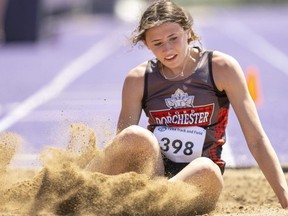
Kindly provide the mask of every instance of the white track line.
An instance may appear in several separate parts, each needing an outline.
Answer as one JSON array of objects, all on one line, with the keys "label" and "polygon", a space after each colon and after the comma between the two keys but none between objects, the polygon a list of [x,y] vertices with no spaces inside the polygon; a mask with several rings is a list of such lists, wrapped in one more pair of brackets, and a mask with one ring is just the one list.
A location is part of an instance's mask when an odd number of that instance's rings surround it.
[{"label": "white track line", "polygon": [[40,159],[40,155],[36,154],[25,154],[21,153],[19,154],[17,153],[13,158],[10,163],[8,167],[13,168],[33,168],[33,169],[42,167],[42,165]]},{"label": "white track line", "polygon": [[119,41],[115,40],[115,32],[105,38],[94,45],[87,51],[68,65],[62,70],[58,74],[50,83],[42,88],[37,92],[31,96],[21,103],[7,115],[1,119],[0,124],[0,132],[6,130],[14,124],[26,116],[35,109],[41,105],[47,102],[55,97],[60,93],[74,81],[98,63],[107,57],[120,47]]},{"label": "white track line", "polygon": [[227,130],[226,131],[226,142],[224,146],[223,147],[222,154],[221,158],[226,162],[226,166],[229,167],[234,168],[236,167],[236,163],[234,155],[232,151],[231,145],[229,141],[229,136]]},{"label": "white track line", "polygon": [[[288,60],[288,56],[260,35],[256,33],[241,22],[239,20],[235,19],[231,16],[229,19],[229,21],[222,30],[230,39],[238,43],[242,46],[247,48],[250,51],[280,71],[287,75],[288,75],[287,64]],[[236,167],[236,162],[228,138],[225,146],[223,152],[223,158],[228,158],[226,159],[228,166]],[[273,56],[273,58],[270,57]]]},{"label": "white track line", "polygon": [[232,40],[238,43],[242,46],[247,48],[250,51],[280,71],[287,75],[288,75],[287,65],[288,59],[288,55],[276,47],[260,35],[256,33],[238,20],[232,18],[232,15],[229,19],[229,21],[222,30]]}]

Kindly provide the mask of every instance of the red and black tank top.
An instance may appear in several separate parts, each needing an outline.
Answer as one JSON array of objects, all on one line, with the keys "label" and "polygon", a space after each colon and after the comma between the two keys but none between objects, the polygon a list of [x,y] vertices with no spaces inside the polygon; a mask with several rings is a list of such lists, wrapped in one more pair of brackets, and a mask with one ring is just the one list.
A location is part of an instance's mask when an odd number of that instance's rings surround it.
[{"label": "red and black tank top", "polygon": [[212,51],[201,51],[198,63],[192,74],[188,77],[179,81],[173,81],[165,79],[161,74],[159,70],[159,61],[156,59],[149,60],[145,72],[145,77],[144,94],[142,102],[142,107],[149,121],[148,129],[152,131],[155,126],[163,125],[176,127],[189,126],[199,126],[206,129],[206,136],[202,152],[202,156],[211,158],[217,165],[223,168],[225,166],[225,162],[221,160],[222,146],[225,142],[225,131],[228,119],[229,101],[225,91],[220,91],[216,88],[213,77],[212,68]]}]

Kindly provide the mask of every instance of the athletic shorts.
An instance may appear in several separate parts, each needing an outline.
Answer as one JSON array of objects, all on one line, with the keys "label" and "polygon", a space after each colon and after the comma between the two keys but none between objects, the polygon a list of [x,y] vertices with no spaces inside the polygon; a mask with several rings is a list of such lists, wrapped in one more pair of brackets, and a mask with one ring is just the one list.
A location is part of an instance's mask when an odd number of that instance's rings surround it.
[{"label": "athletic shorts", "polygon": [[[186,167],[189,163],[177,163],[170,160],[164,156],[163,155],[163,159],[165,171],[164,175],[169,178],[171,178],[181,171],[182,169]],[[225,169],[225,167],[220,167],[219,165],[220,170],[223,176]]]}]

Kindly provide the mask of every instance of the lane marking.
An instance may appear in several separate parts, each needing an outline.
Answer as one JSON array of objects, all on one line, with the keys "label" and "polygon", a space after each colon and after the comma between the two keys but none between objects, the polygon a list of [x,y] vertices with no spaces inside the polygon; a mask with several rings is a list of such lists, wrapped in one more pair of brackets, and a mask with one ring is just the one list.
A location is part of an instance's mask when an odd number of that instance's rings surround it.
[{"label": "lane marking", "polygon": [[226,130],[226,142],[223,147],[222,154],[221,158],[226,162],[226,167],[234,168],[237,167],[236,164],[235,158],[233,153],[232,150],[231,145],[229,141],[229,137],[227,129]]},{"label": "lane marking", "polygon": [[74,60],[58,73],[58,75],[47,85],[42,87],[39,91],[32,95],[21,103],[16,107],[9,113],[1,119],[0,124],[0,132],[6,130],[33,111],[35,109],[41,105],[47,102],[58,95],[62,91],[78,78],[94,66],[103,60],[114,52],[120,47],[121,43],[117,40],[115,40],[115,31],[102,40],[95,44],[87,51],[83,54]]},{"label": "lane marking", "polygon": [[[288,70],[285,70],[288,61],[288,57],[286,54],[270,43],[263,37],[253,31],[244,24],[231,16],[224,29],[221,29],[229,38],[242,46],[246,48],[257,56],[265,61],[280,71],[287,75],[288,75]],[[233,165],[232,166],[236,167],[236,163],[231,146],[228,140],[228,133],[227,135],[227,141],[225,145],[226,149],[225,157],[227,157],[230,162],[228,163]],[[270,57],[273,56],[273,58]]]},{"label": "lane marking", "polygon": [[35,154],[16,154],[12,159],[7,167],[7,168],[12,169],[31,169],[35,170],[43,168],[43,166],[42,162],[40,158],[40,153],[39,155]]},{"label": "lane marking", "polygon": [[231,17],[227,23],[222,31],[234,41],[238,43],[242,46],[245,47],[260,58],[261,58],[280,71],[287,75],[288,75],[288,70],[284,70],[287,68],[288,56],[283,52],[268,41],[263,37],[255,32],[238,20],[232,17]]}]

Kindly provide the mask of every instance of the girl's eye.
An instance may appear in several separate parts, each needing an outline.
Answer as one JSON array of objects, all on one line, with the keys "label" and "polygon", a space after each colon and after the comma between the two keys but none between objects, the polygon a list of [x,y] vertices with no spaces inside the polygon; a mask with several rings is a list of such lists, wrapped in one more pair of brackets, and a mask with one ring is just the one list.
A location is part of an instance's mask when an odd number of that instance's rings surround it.
[{"label": "girl's eye", "polygon": [[158,47],[162,45],[162,43],[158,42],[160,43],[155,43],[154,46]]},{"label": "girl's eye", "polygon": [[170,38],[170,41],[174,41],[177,40],[177,37],[174,37]]},{"label": "girl's eye", "polygon": [[154,43],[155,48],[156,47],[159,47],[168,42],[169,43],[170,42],[174,42],[179,38],[176,36],[172,36],[174,37],[171,37],[167,40],[169,41],[163,42],[158,42]]}]

